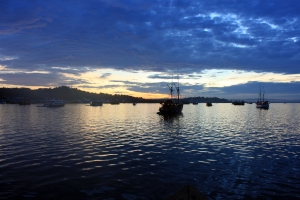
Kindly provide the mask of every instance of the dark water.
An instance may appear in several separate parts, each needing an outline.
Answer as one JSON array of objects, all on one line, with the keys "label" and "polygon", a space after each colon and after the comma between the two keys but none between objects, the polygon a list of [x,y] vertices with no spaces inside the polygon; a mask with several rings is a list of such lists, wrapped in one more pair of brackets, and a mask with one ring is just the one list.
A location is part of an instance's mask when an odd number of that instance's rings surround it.
[{"label": "dark water", "polygon": [[203,104],[195,105],[185,105],[182,115],[172,118],[163,117],[156,114],[160,104],[138,104],[134,106],[130,104],[111,105],[105,104],[101,107],[91,107],[83,105],[67,105],[62,108],[43,108],[34,106],[0,105],[0,199],[130,199],[164,199],[186,184],[194,185],[211,199],[300,199],[300,104],[271,104],[269,110],[257,110],[254,105],[234,106],[230,104],[215,104],[211,107],[207,107]]}]

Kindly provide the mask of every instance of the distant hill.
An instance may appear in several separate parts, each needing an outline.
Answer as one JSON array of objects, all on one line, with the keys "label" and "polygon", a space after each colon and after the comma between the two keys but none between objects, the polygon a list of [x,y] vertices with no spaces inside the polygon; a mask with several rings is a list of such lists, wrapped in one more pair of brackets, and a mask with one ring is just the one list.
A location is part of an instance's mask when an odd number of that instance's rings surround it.
[{"label": "distant hill", "polygon": [[125,95],[113,95],[102,93],[92,93],[80,90],[76,88],[72,88],[65,86],[53,88],[43,88],[35,90],[32,90],[28,88],[0,88],[0,99],[6,99],[7,101],[11,101],[21,99],[28,99],[33,101],[40,102],[44,101],[47,99],[62,99],[70,103],[86,102],[91,101],[97,100],[101,100],[109,102],[111,101],[128,102],[140,102],[144,100],[141,98],[136,98],[131,96]]}]

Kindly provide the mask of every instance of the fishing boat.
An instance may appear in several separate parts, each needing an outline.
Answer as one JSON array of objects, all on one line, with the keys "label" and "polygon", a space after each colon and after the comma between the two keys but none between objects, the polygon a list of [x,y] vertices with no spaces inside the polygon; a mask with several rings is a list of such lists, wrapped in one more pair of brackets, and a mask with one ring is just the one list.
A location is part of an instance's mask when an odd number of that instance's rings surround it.
[{"label": "fishing boat", "polygon": [[[166,100],[160,104],[162,105],[159,109],[158,115],[159,114],[179,114],[182,112],[183,108],[183,103],[180,102],[180,94],[179,81],[177,87],[176,84],[172,83],[171,85],[168,84],[169,89],[170,93],[170,99]],[[177,97],[173,95],[174,90],[174,86],[176,88],[177,96]]]},{"label": "fishing boat", "polygon": [[45,107],[63,107],[65,105],[65,101],[63,100],[58,100],[52,99],[54,100],[49,100],[42,106]]},{"label": "fishing boat", "polygon": [[90,101],[90,106],[102,106],[103,104],[103,102],[99,101],[92,101],[91,103]]},{"label": "fishing boat", "polygon": [[264,91],[264,87],[263,90],[263,94],[260,87],[260,89],[259,98],[257,102],[256,103],[256,108],[264,109],[268,109],[269,107],[269,101],[265,101],[264,96],[265,92]]}]

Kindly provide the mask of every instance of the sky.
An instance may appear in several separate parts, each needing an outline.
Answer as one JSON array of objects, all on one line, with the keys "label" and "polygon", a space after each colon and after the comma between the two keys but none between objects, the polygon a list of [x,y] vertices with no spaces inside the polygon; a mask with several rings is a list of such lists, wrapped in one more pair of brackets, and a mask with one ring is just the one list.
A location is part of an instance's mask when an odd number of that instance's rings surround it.
[{"label": "sky", "polygon": [[0,0],[0,87],[51,88],[61,86],[69,86],[90,92],[127,95],[146,98],[167,98],[169,93],[168,84],[179,83],[182,97],[216,97],[230,99],[257,99],[260,88],[264,88],[266,99],[300,99],[300,1],[290,0],[200,0],[95,0]]}]

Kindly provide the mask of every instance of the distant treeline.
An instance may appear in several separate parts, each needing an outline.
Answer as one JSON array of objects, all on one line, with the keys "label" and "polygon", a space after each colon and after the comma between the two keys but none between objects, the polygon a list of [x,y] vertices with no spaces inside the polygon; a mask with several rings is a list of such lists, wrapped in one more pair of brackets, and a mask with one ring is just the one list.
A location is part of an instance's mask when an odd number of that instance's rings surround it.
[{"label": "distant treeline", "polygon": [[[114,101],[123,102],[149,103],[158,103],[163,100],[155,99],[144,99],[140,97],[139,98],[126,95],[120,95],[116,94],[114,95],[102,93],[93,93],[80,90],[76,88],[72,88],[67,86],[59,86],[61,87],[49,88],[42,88],[34,90],[27,88],[0,88],[0,99],[4,99],[8,103],[12,103],[17,101],[21,99],[25,99],[34,102],[42,102],[48,99],[62,99],[70,103],[76,103],[92,101],[101,100],[105,102],[110,102]],[[225,99],[220,99],[216,97],[209,98],[205,97],[192,97],[190,98],[184,98],[183,100],[191,103],[196,102],[200,103],[209,101],[213,103],[228,103],[229,101]]]},{"label": "distant treeline", "polygon": [[184,98],[184,101],[186,101],[190,103],[204,103],[208,102],[215,103],[231,103],[231,101],[226,100],[228,99],[223,99],[222,97],[222,99],[215,97],[187,97],[189,98]]},{"label": "distant treeline", "polygon": [[113,95],[102,93],[92,93],[80,90],[76,88],[72,88],[65,86],[50,88],[42,88],[34,90],[27,88],[0,88],[0,99],[10,99],[8,100],[17,99],[28,99],[34,101],[43,101],[47,99],[62,99],[69,102],[75,102],[73,103],[80,102],[100,100],[111,102],[111,101],[139,102],[144,100],[141,98],[136,98],[131,96],[125,95],[116,95],[118,94]]}]

